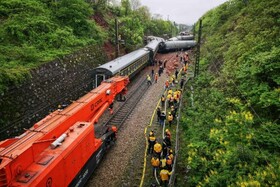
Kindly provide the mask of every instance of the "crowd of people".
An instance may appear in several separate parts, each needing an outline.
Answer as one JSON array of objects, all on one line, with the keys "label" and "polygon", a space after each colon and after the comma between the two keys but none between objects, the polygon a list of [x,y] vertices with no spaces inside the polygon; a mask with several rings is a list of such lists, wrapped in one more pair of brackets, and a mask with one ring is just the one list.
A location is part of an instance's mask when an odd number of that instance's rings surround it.
[{"label": "crowd of people", "polygon": [[[153,129],[150,131],[148,137],[148,148],[147,152],[151,157],[151,165],[153,168],[153,174],[156,176],[160,175],[160,182],[162,186],[167,186],[169,181],[170,175],[172,174],[173,162],[174,157],[172,148],[171,143],[171,133],[169,129],[171,129],[175,123],[177,118],[177,113],[183,85],[186,80],[186,75],[188,68],[188,57],[187,53],[184,55],[177,55],[178,59],[182,63],[180,86],[180,90],[175,84],[179,83],[178,78],[179,78],[178,73],[179,74],[178,68],[175,68],[174,74],[170,75],[168,80],[165,81],[164,85],[166,93],[161,96],[161,105],[157,107],[157,112],[156,110],[157,118],[157,122],[164,131],[164,136],[161,142],[160,141],[161,138],[157,138]],[[154,69],[152,69],[151,76],[147,74],[147,80],[148,86],[158,82],[158,77],[162,74],[168,60],[160,61],[155,60],[155,64],[159,65],[158,73],[154,74]],[[168,130],[163,128],[168,125]],[[152,81],[151,77],[154,77],[153,82]],[[152,186],[156,186],[154,183]],[[168,111],[166,115],[166,111]]]}]

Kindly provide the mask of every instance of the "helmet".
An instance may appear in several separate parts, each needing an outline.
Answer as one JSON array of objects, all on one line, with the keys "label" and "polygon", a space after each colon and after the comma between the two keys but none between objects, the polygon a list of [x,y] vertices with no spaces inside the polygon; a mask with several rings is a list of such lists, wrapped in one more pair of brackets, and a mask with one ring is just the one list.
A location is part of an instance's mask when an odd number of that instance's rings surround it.
[{"label": "helmet", "polygon": [[173,153],[172,148],[171,150],[170,148],[169,153]]},{"label": "helmet", "polygon": [[166,129],[165,132],[168,132],[169,130],[170,129]]},{"label": "helmet", "polygon": [[167,113],[170,115],[171,113],[172,112]]}]

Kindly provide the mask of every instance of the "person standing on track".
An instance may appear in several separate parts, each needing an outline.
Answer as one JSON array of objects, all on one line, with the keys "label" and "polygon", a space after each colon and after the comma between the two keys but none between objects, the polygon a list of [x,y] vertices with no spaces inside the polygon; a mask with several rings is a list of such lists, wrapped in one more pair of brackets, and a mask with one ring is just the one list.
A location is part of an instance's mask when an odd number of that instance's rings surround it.
[{"label": "person standing on track", "polygon": [[154,69],[152,69],[151,72],[151,78],[154,78]]},{"label": "person standing on track", "polygon": [[152,85],[151,78],[148,74],[147,76],[147,82],[148,86]]},{"label": "person standing on track", "polygon": [[165,96],[163,94],[161,97],[161,104],[164,109],[165,103]]},{"label": "person standing on track", "polygon": [[154,145],[155,145],[156,139],[155,134],[154,136],[154,131],[153,130],[149,133],[148,142],[148,151],[147,149],[148,153],[148,154],[152,154]]},{"label": "person standing on track", "polygon": [[153,156],[151,160],[151,163],[153,167],[153,173],[156,172],[160,165],[160,161],[158,157],[157,156]]},{"label": "person standing on track", "polygon": [[157,84],[158,77],[158,73],[156,73],[154,77],[155,84],[156,82]]},{"label": "person standing on track", "polygon": [[172,169],[173,159],[171,155],[170,157],[169,153],[166,157],[166,163],[167,169],[168,171],[172,171]]},{"label": "person standing on track", "polygon": [[166,135],[163,141],[162,146],[163,157],[166,157],[168,152],[168,149],[172,148],[171,147],[171,139],[167,136]]},{"label": "person standing on track", "polygon": [[167,119],[169,124],[169,127],[171,127],[173,120],[173,114],[172,116],[171,112],[169,112],[168,115]]},{"label": "person standing on track", "polygon": [[165,120],[166,120],[166,116],[164,111],[163,110],[160,116],[160,124],[163,128],[164,124]]},{"label": "person standing on track", "polygon": [[169,129],[166,129],[165,132],[165,136],[167,136],[171,141],[171,133]]},{"label": "person standing on track", "polygon": [[167,90],[169,86],[169,82],[170,81],[166,80],[165,85],[165,90]]},{"label": "person standing on track", "polygon": [[160,120],[161,110],[159,106],[157,109],[157,121],[159,124]]},{"label": "person standing on track", "polygon": [[176,81],[178,78],[178,73],[179,73],[177,68],[176,67],[175,75]]},{"label": "person standing on track", "polygon": [[161,186],[164,185],[162,186],[167,187],[168,185],[169,177],[172,173],[173,172],[169,172],[165,166],[160,172],[161,182]]},{"label": "person standing on track", "polygon": [[166,157],[162,157],[160,160],[160,169],[164,169],[162,168],[166,167]]},{"label": "person standing on track", "polygon": [[155,145],[154,146],[154,154],[157,155],[158,158],[162,157],[161,156],[162,149],[162,145],[156,141]]}]

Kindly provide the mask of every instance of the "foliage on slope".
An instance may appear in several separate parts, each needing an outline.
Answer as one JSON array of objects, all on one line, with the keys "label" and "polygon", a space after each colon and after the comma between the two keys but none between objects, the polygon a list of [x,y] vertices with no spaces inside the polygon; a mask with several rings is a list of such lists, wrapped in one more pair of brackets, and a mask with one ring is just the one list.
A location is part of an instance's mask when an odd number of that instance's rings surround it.
[{"label": "foliage on slope", "polygon": [[[136,9],[132,11],[132,6],[128,0],[122,0],[122,3],[120,7],[111,7],[111,12],[114,13],[114,18],[118,18],[119,26],[119,34],[121,38],[125,43],[125,48],[129,51],[135,50],[143,45],[143,37],[148,35],[152,35],[160,37],[163,37],[164,34],[170,34],[173,28],[174,33],[178,33],[178,29],[169,21],[165,21],[161,19],[152,19],[151,14],[148,8],[144,6],[140,6]],[[114,25],[115,23],[114,19],[108,21],[110,24],[111,32],[109,32],[110,38],[115,39]]]},{"label": "foliage on slope", "polygon": [[[101,0],[96,3],[88,3],[83,0],[61,0],[57,1],[43,0],[0,0],[0,21],[1,25],[0,30],[0,93],[6,90],[8,86],[20,83],[28,77],[31,69],[41,64],[70,53],[78,49],[89,45],[100,44],[110,39],[114,42],[114,19],[116,16],[123,25],[120,28],[120,33],[125,41],[125,47],[129,50],[135,49],[142,45],[142,41],[145,34],[153,34],[159,36],[165,33],[169,33],[171,26],[175,30],[171,22],[167,21],[152,19],[149,10],[145,7],[139,7],[133,11],[128,0],[123,0],[121,6],[117,7],[108,6],[106,0]],[[101,13],[110,24],[110,29],[106,30],[98,26],[91,18],[95,11]]]},{"label": "foliage on slope", "polygon": [[102,42],[102,35],[99,29],[92,20],[91,22],[88,18],[93,13],[91,7],[82,0],[62,0],[58,1],[38,0],[27,0],[23,1],[19,0],[0,0],[0,24],[1,22],[0,32],[0,91],[3,90],[6,85],[12,82],[19,82],[26,76],[31,68],[60,56],[68,53],[80,47],[91,44]]},{"label": "foliage on slope", "polygon": [[259,0],[251,1],[233,0],[227,2],[203,16],[203,31],[202,58],[200,66],[201,70],[199,76],[194,82],[194,106],[190,106],[190,93],[186,102],[189,107],[185,109],[182,121],[183,127],[183,138],[180,167],[185,172],[185,176],[178,176],[178,182],[183,184],[186,179],[188,186],[280,186],[280,128],[279,124],[280,84],[279,74],[280,70],[280,41],[279,37],[280,29],[280,3],[276,0],[263,1]]}]

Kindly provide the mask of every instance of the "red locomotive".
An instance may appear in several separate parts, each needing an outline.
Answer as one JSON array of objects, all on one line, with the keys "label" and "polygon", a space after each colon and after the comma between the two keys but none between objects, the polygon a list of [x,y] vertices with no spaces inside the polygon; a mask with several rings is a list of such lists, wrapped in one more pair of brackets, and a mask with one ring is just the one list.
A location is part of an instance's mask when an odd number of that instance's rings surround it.
[{"label": "red locomotive", "polygon": [[37,123],[23,134],[21,136],[0,142],[0,187],[9,186],[46,186],[50,187],[75,186],[83,186],[86,182],[98,164],[105,153],[108,145],[110,145],[110,141],[114,141],[116,131],[115,127],[109,128],[101,138],[96,138],[95,135],[94,125],[99,118],[114,100],[117,94],[122,94],[129,82],[128,77],[123,77],[119,76],[103,81],[101,85],[79,99],[63,110],[57,110],[46,117]]}]

